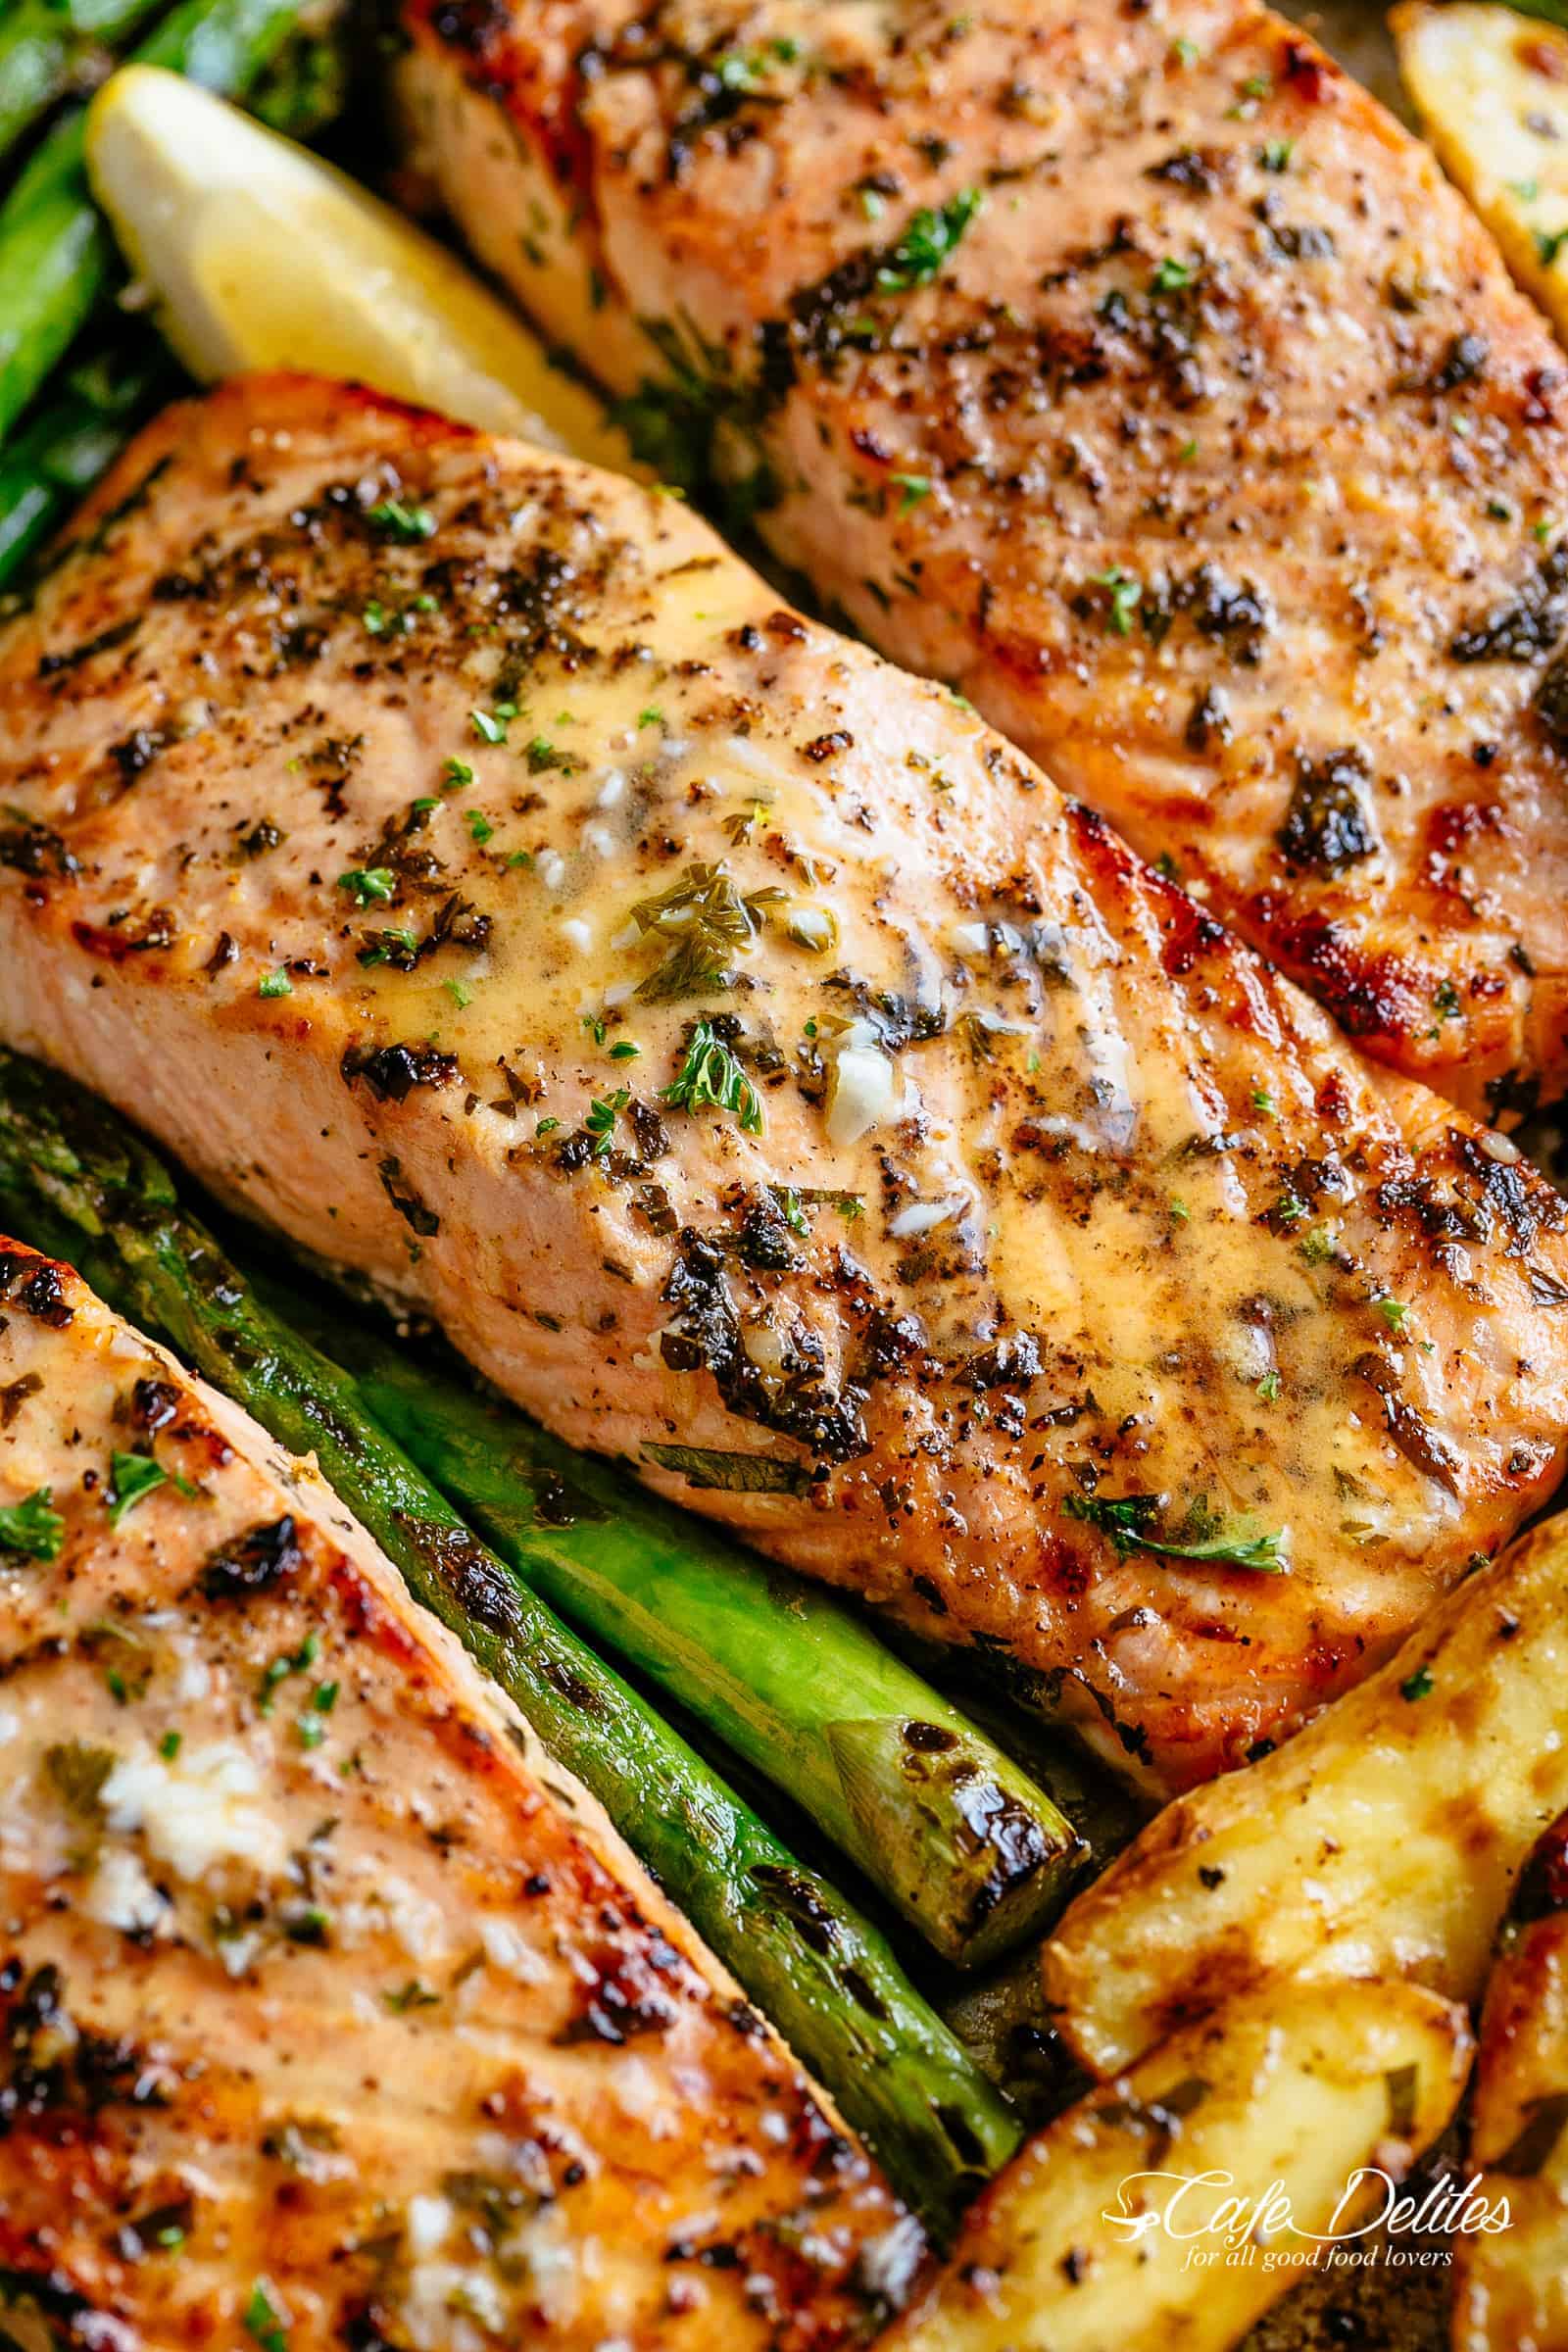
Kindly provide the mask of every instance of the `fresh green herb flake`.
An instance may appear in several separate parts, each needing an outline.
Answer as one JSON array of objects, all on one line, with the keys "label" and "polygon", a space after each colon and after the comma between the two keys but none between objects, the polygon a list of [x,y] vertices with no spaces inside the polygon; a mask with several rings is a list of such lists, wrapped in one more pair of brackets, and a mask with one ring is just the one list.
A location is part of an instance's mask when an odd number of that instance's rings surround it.
[{"label": "fresh green herb flake", "polygon": [[416,1978],[412,1978],[401,1988],[386,1991],[383,1997],[388,2008],[397,2014],[404,2014],[413,2009],[436,2005],[441,1997]]},{"label": "fresh green herb flake", "polygon": [[0,1551],[7,1551],[48,1562],[58,1558],[64,1542],[65,1520],[51,1506],[51,1489],[44,1485],[18,1503],[0,1508]]},{"label": "fresh green herb flake", "polygon": [[1400,1683],[1401,1696],[1408,1702],[1415,1702],[1431,1694],[1435,1687],[1433,1679],[1427,1667],[1423,1665]]},{"label": "fresh green herb flake", "polygon": [[110,1524],[117,1529],[127,1513],[143,1498],[168,1482],[167,1473],[154,1458],[137,1452],[116,1452],[112,1456],[109,1500]]},{"label": "fresh green herb flake", "polygon": [[381,867],[348,869],[338,877],[336,888],[350,892],[355,906],[362,907],[372,903],[390,901],[394,895],[397,881],[390,869]]},{"label": "fresh green herb flake", "polygon": [[983,207],[984,195],[978,187],[960,190],[939,209],[923,208],[914,215],[876,271],[876,287],[883,293],[908,292],[929,284],[939,273]]},{"label": "fresh green herb flake", "polygon": [[1150,1493],[1117,1496],[1069,1494],[1064,1503],[1065,1514],[1094,1526],[1108,1537],[1120,1554],[1141,1549],[1164,1556],[1240,1567],[1270,1575],[1289,1572],[1282,1551],[1283,1534],[1254,1532],[1245,1520],[1226,1525],[1201,1500],[1189,1508],[1178,1535],[1168,1536],[1158,1530],[1164,1498]]},{"label": "fresh green herb flake", "polygon": [[1090,575],[1090,584],[1107,589],[1106,625],[1112,633],[1124,637],[1129,635],[1142,602],[1143,584],[1117,564],[1102,572]]},{"label": "fresh green herb flake", "polygon": [[435,517],[427,508],[408,506],[390,497],[368,510],[367,520],[384,538],[402,544],[419,544],[432,537],[437,527]]},{"label": "fresh green herb flake", "polygon": [[293,984],[287,972],[280,967],[265,977],[258,984],[258,996],[264,999],[277,999],[293,995]]},{"label": "fresh green herb flake", "polygon": [[661,1092],[661,1101],[694,1114],[703,1107],[722,1109],[737,1117],[744,1133],[761,1134],[764,1124],[761,1101],[735,1054],[707,1019],[696,1021],[674,1079]]},{"label": "fresh green herb flake", "polygon": [[270,2282],[260,2278],[254,2284],[242,2316],[244,2328],[264,2352],[287,2352],[287,2328],[283,2315],[273,2300]]},{"label": "fresh green herb flake", "polygon": [[479,808],[469,808],[463,812],[472,841],[479,846],[483,846],[493,838],[494,827],[489,818]]}]

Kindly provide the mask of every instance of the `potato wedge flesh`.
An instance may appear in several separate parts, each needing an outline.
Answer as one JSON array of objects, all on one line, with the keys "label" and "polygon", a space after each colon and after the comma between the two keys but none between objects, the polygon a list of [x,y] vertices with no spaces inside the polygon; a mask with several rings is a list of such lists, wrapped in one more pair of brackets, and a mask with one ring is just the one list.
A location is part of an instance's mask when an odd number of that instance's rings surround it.
[{"label": "potato wedge flesh", "polygon": [[1568,2352],[1568,1912],[1559,1911],[1507,1932],[1487,1990],[1471,2126],[1470,2158],[1483,2172],[1482,2193],[1494,2208],[1505,2198],[1510,2222],[1505,2230],[1460,2238],[1455,2247],[1452,2341],[1455,2352]]},{"label": "potato wedge flesh", "polygon": [[1402,78],[1428,138],[1446,171],[1494,235],[1515,277],[1546,310],[1560,333],[1568,333],[1568,34],[1504,6],[1465,0],[1438,7],[1427,0],[1408,0],[1390,15]]},{"label": "potato wedge flesh", "polygon": [[1273,1974],[1405,1977],[1465,2002],[1478,1998],[1515,1873],[1539,1834],[1568,1803],[1568,1747],[1561,1695],[1568,1687],[1568,1516],[1547,1523],[1447,1597],[1387,1667],[1337,1702],[1276,1753],[1168,1805],[1106,1873],[1072,1904],[1045,1950],[1046,1990],[1067,2043],[1096,2075],[1115,2074],[1177,2028]]},{"label": "potato wedge flesh", "polygon": [[[1301,2278],[1315,2256],[1310,2233],[1342,2232],[1382,2207],[1382,2183],[1346,2193],[1359,2167],[1381,2166],[1393,2179],[1446,2125],[1463,2086],[1471,2043],[1464,2012],[1410,1985],[1287,1985],[1245,1998],[1176,2036],[1126,2076],[1096,2089],[1030,2141],[970,2215],[955,2256],[922,2305],[884,2340],[886,2352],[1229,2352],[1265,2309]],[[1202,2230],[1227,2195],[1254,2205],[1276,2182],[1289,2204],[1292,2226],[1275,2226],[1249,2261],[1228,2266],[1224,2254],[1252,2233],[1253,2210],[1238,2215],[1236,2237]],[[1234,2183],[1181,2191],[1168,2226],[1161,2222],[1176,2177],[1217,2176]]]}]

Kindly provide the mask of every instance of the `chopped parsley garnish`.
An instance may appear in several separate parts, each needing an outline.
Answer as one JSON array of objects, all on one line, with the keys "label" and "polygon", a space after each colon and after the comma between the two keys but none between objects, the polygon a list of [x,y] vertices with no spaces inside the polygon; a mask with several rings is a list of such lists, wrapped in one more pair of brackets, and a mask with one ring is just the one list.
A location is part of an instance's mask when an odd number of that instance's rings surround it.
[{"label": "chopped parsley garnish", "polygon": [[1435,1687],[1433,1679],[1426,1666],[1422,1665],[1410,1676],[1400,1683],[1401,1696],[1407,1701],[1414,1702],[1430,1694]]},{"label": "chopped parsley garnish", "polygon": [[876,287],[884,293],[909,292],[932,282],[956,249],[984,203],[983,192],[975,186],[959,191],[939,209],[923,208],[913,215],[901,238],[895,243],[876,271]]},{"label": "chopped parsley garnish", "polygon": [[1554,265],[1562,248],[1568,241],[1568,227],[1551,232],[1534,231],[1534,238],[1539,258],[1544,266],[1549,268]]},{"label": "chopped parsley garnish", "polygon": [[1270,1403],[1278,1400],[1281,1391],[1281,1376],[1277,1370],[1271,1369],[1257,1382],[1255,1392],[1261,1400]]},{"label": "chopped parsley garnish", "polygon": [[373,507],[368,513],[367,519],[384,538],[403,544],[418,544],[433,537],[437,522],[432,513],[424,507],[410,507],[390,497]]},{"label": "chopped parsley garnish", "polygon": [[50,1563],[58,1557],[64,1541],[65,1521],[51,1506],[51,1489],[43,1485],[18,1504],[0,1507],[0,1551],[9,1551]]},{"label": "chopped parsley garnish", "polygon": [[1298,1246],[1303,1260],[1309,1265],[1316,1266],[1327,1262],[1332,1258],[1339,1244],[1339,1228],[1331,1224],[1324,1224],[1310,1229],[1301,1239]]},{"label": "chopped parsley garnish", "polygon": [[509,723],[516,714],[515,705],[500,704],[490,712],[474,707],[470,711],[470,719],[477,739],[489,745],[498,746],[507,744]]},{"label": "chopped parsley garnish", "polygon": [[419,943],[414,932],[402,927],[389,927],[372,935],[358,953],[357,961],[366,968],[385,963],[403,969],[412,969],[418,956]]},{"label": "chopped parsley garnish", "polygon": [[441,779],[443,790],[462,790],[471,786],[474,781],[474,771],[471,765],[454,756],[447,759],[443,766]]},{"label": "chopped parsley garnish", "polygon": [[177,1757],[182,1743],[182,1734],[176,1729],[171,1729],[164,1734],[158,1744],[158,1752],[165,1761],[172,1762]]},{"label": "chopped parsley garnish", "polygon": [[1462,1006],[1457,989],[1450,980],[1443,979],[1434,992],[1433,1003],[1443,1022],[1461,1016]]},{"label": "chopped parsley garnish", "polygon": [[395,876],[390,869],[381,867],[348,869],[338,877],[336,888],[350,892],[355,906],[362,907],[373,902],[392,900],[396,886]]},{"label": "chopped parsley garnish", "polygon": [[274,1693],[278,1685],[292,1675],[309,1671],[318,1653],[319,1645],[318,1635],[309,1632],[296,1651],[276,1654],[269,1663],[262,1674],[257,1696],[258,1711],[264,1715],[271,1712]]},{"label": "chopped parsley garnish", "polygon": [[675,1079],[661,1092],[661,1101],[693,1113],[705,1107],[720,1108],[737,1117],[744,1132],[760,1135],[764,1122],[760,1099],[732,1050],[707,1020],[699,1020],[694,1026]]},{"label": "chopped parsley garnish", "polygon": [[1292,139],[1280,138],[1268,141],[1260,152],[1258,159],[1263,170],[1271,173],[1282,174],[1288,171],[1295,143]]},{"label": "chopped parsley garnish", "polygon": [[386,2004],[394,2013],[403,2014],[414,2008],[436,2005],[441,1997],[416,1978],[412,1978],[399,1989],[387,1991],[383,1996]]},{"label": "chopped parsley garnish", "polygon": [[287,2352],[287,2328],[281,2313],[272,2300],[270,2281],[259,2278],[254,2284],[242,2316],[244,2328],[264,2352]]},{"label": "chopped parsley garnish", "polygon": [[1394,1337],[1400,1337],[1411,1310],[1407,1304],[1392,1297],[1384,1296],[1374,1300],[1375,1309]]},{"label": "chopped parsley garnish", "polygon": [[263,977],[258,986],[258,995],[266,1000],[285,997],[293,994],[293,985],[286,971],[280,968]]},{"label": "chopped parsley garnish", "polygon": [[1271,1093],[1266,1088],[1256,1087],[1252,1091],[1251,1100],[1252,1107],[1260,1116],[1272,1118],[1277,1115],[1277,1103]]},{"label": "chopped parsley garnish", "polygon": [[1090,575],[1090,584],[1107,589],[1107,625],[1113,633],[1125,637],[1131,633],[1132,624],[1140,610],[1144,584],[1117,564],[1101,573]]},{"label": "chopped parsley garnish", "polygon": [[639,1056],[642,1050],[638,1044],[630,1040],[617,1040],[610,1049],[610,1058],[615,1061],[623,1062]]},{"label": "chopped parsley garnish", "polygon": [[892,482],[902,493],[898,512],[905,514],[926,498],[931,493],[932,483],[928,476],[910,473],[895,473],[890,477]]},{"label": "chopped parsley garnish", "polygon": [[1173,257],[1165,256],[1157,264],[1151,279],[1151,291],[1156,293],[1176,291],[1190,284],[1195,274],[1194,267]]},{"label": "chopped parsley garnish", "polygon": [[494,828],[488,817],[479,808],[470,808],[463,812],[471,838],[477,846],[483,846],[493,838]]},{"label": "chopped parsley garnish", "polygon": [[460,1011],[472,1003],[472,990],[462,981],[454,977],[448,977],[442,985]]},{"label": "chopped parsley garnish", "polygon": [[168,1482],[167,1473],[154,1458],[137,1452],[116,1452],[112,1455],[109,1511],[111,1525],[118,1528],[124,1516],[144,1497]]},{"label": "chopped parsley garnish", "polygon": [[1274,1533],[1255,1533],[1245,1519],[1226,1526],[1202,1499],[1189,1507],[1177,1536],[1162,1535],[1157,1526],[1163,1507],[1163,1497],[1152,1494],[1134,1494],[1121,1496],[1069,1494],[1064,1501],[1065,1514],[1099,1528],[1123,1555],[1138,1549],[1178,1558],[1235,1566],[1276,1575],[1289,1572],[1282,1552],[1283,1535]]},{"label": "chopped parsley garnish", "polygon": [[648,707],[641,711],[638,717],[637,726],[639,730],[652,726],[663,727],[666,723],[663,711],[657,707]]},{"label": "chopped parsley garnish", "polygon": [[581,1017],[582,1026],[589,1034],[597,1045],[604,1046],[606,1039],[606,1026],[603,1015],[595,1012],[585,1012]]}]

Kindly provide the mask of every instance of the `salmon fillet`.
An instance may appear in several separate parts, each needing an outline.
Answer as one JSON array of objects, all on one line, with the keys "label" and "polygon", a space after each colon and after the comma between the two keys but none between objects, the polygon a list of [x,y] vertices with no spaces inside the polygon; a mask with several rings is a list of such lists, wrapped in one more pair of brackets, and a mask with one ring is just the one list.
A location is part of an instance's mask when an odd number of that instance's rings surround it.
[{"label": "salmon fillet", "polygon": [[920,2233],[797,2066],[653,1886],[587,1793],[555,1764],[314,1474],[107,1310],[71,1271],[3,1242],[0,1262],[0,2291],[35,2308],[64,2340],[112,2352],[219,2343],[476,2352],[495,2345],[825,2347],[861,2340],[917,2267]]},{"label": "salmon fillet", "polygon": [[1505,1538],[1558,1479],[1568,1407],[1568,1208],[1504,1141],[1352,1053],[1323,1014],[953,700],[793,614],[676,500],[323,383],[259,378],[167,413],[132,448],[0,645],[0,1033],[108,1093],[226,1199],[438,1319],[471,1360],[568,1441],[627,1458],[654,1486],[965,1651],[983,1678],[1063,1714],[1127,1770],[1178,1787],[1251,1754],[1389,1650],[1436,1592]]},{"label": "salmon fillet", "polygon": [[[661,465],[709,455],[777,555],[885,654],[958,686],[993,722],[1315,994],[1370,1053],[1504,1120],[1563,1088],[1568,1028],[1568,397],[1562,354],[1434,161],[1301,33],[1248,0],[1189,0],[1159,8],[1022,0],[955,12],[941,0],[405,0],[412,45],[397,70],[420,159],[480,256],[632,411]],[[1543,140],[1568,129],[1562,106],[1542,116]]]}]

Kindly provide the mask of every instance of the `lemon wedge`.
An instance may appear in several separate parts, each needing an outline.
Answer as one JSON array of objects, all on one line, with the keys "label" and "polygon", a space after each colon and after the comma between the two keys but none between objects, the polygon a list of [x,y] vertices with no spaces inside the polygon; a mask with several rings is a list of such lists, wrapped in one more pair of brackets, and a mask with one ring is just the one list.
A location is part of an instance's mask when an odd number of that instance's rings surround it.
[{"label": "lemon wedge", "polygon": [[623,471],[635,471],[628,445],[592,393],[551,364],[543,344],[444,248],[337,171],[187,79],[159,68],[132,64],[112,75],[91,103],[85,131],[88,176],[135,276],[150,288],[161,326],[177,356],[198,379],[212,381],[250,369],[290,368],[349,380],[486,429],[514,435]]}]

